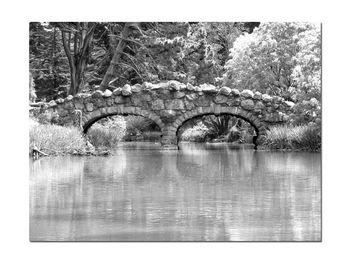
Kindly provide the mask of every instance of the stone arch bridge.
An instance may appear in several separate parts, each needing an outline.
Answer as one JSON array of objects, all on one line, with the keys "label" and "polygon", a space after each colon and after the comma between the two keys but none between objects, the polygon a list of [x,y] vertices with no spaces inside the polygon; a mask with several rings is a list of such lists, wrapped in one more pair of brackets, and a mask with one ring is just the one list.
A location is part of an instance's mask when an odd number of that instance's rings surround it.
[{"label": "stone arch bridge", "polygon": [[67,126],[77,124],[85,133],[92,124],[102,118],[113,115],[139,115],[153,120],[160,128],[162,132],[161,144],[165,147],[177,147],[178,140],[177,131],[187,120],[203,115],[213,114],[217,115],[228,114],[241,118],[248,122],[254,127],[256,134],[253,141],[256,146],[261,143],[269,126],[286,122],[294,104],[286,101],[279,97],[246,90],[241,91],[227,87],[218,87],[208,84],[203,84],[199,86],[172,81],[155,84],[146,82],[142,84],[130,85],[103,92],[98,90],[91,94],[79,94],[41,104],[40,111],[54,113],[58,115],[59,124]]}]

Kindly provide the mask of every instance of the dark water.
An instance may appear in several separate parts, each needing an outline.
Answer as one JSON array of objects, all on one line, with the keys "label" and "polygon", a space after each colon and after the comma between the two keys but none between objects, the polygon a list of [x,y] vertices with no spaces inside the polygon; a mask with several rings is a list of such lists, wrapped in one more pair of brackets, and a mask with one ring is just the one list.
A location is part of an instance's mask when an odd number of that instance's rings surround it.
[{"label": "dark water", "polygon": [[207,145],[183,144],[180,151],[163,151],[153,144],[139,143],[135,147],[127,146],[116,150],[114,156],[104,157],[66,157],[44,158],[30,163],[30,241],[37,241],[319,241],[321,237],[320,197],[321,157],[319,153],[289,153],[258,151],[250,149],[238,149],[229,145]]}]

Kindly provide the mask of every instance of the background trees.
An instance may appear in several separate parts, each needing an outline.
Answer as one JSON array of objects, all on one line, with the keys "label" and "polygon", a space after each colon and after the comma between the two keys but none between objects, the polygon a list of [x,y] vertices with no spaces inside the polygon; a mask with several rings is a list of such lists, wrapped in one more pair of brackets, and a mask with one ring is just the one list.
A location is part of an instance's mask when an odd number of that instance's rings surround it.
[{"label": "background trees", "polygon": [[230,57],[225,66],[225,72],[223,76],[223,84],[240,89],[247,89],[256,90],[273,95],[279,95],[292,102],[296,103],[293,121],[296,123],[315,121],[316,122],[320,121],[320,116],[321,82],[320,78],[321,66],[321,38],[319,25],[308,23],[263,23],[250,34],[245,34],[239,37],[234,43],[233,47],[230,51]]},{"label": "background trees", "polygon": [[295,103],[294,114],[291,119],[294,124],[311,122],[320,123],[321,105],[321,38],[319,25],[308,23],[261,23],[256,22],[234,23],[175,22],[99,23],[89,22],[39,23],[30,23],[30,69],[32,80],[31,100],[50,100],[82,92],[89,92],[99,89],[103,90],[130,84],[168,80],[176,80],[197,85],[205,83],[228,86],[240,89],[249,89],[280,96]]}]

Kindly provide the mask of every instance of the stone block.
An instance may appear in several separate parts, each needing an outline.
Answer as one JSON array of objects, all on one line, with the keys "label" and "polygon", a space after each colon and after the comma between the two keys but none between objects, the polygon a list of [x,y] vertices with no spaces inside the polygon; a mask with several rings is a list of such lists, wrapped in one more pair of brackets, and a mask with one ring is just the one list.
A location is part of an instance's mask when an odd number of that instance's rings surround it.
[{"label": "stone block", "polygon": [[199,96],[195,93],[191,93],[191,94],[186,95],[186,99],[191,101],[197,98]]},{"label": "stone block", "polygon": [[113,93],[108,89],[107,88],[103,94],[103,97],[108,97],[112,96]]},{"label": "stone block", "polygon": [[176,100],[167,100],[165,104],[166,108],[166,109],[179,110],[185,109],[184,103],[183,101],[179,99],[174,99]]},{"label": "stone block", "polygon": [[125,84],[123,88],[122,89],[122,95],[125,96],[130,96],[132,94],[131,87],[129,84]]},{"label": "stone block", "polygon": [[200,86],[200,90],[205,93],[217,93],[217,89],[214,85],[208,84],[201,84]]},{"label": "stone block", "polygon": [[85,107],[88,112],[92,112],[94,109],[94,107],[92,103],[87,103],[85,106]]},{"label": "stone block", "polygon": [[271,96],[267,94],[263,94],[262,96],[262,100],[265,102],[271,102],[272,101],[272,97]]},{"label": "stone block", "polygon": [[112,92],[114,96],[117,96],[122,94],[122,88],[117,88]]},{"label": "stone block", "polygon": [[191,109],[195,108],[195,106],[193,102],[186,100],[185,101],[185,106],[187,110],[193,110]]},{"label": "stone block", "polygon": [[178,91],[174,93],[174,98],[176,99],[183,98],[186,94],[184,92]]},{"label": "stone block", "polygon": [[208,106],[210,105],[210,101],[209,98],[208,98],[205,96],[200,96],[199,98],[193,101],[196,106]]},{"label": "stone block", "polygon": [[261,100],[262,98],[262,94],[261,93],[257,91],[256,93],[255,91],[253,98],[257,100]]},{"label": "stone block", "polygon": [[91,96],[94,98],[99,98],[103,96],[103,92],[101,90],[97,90],[93,92]]},{"label": "stone block", "polygon": [[251,90],[246,89],[241,92],[241,96],[245,98],[253,98],[254,94]]},{"label": "stone block", "polygon": [[139,84],[136,84],[131,87],[131,91],[134,93],[138,93],[141,92],[142,88],[143,87]]},{"label": "stone block", "polygon": [[240,96],[240,91],[237,89],[233,89],[231,90],[233,95],[236,96]]},{"label": "stone block", "polygon": [[228,87],[223,87],[219,90],[219,94],[225,95],[228,96],[231,94],[231,89]]},{"label": "stone block", "polygon": [[165,108],[163,100],[158,99],[156,100],[155,100],[151,102],[151,106],[152,110],[161,110]]},{"label": "stone block", "polygon": [[227,96],[223,95],[218,95],[214,98],[214,102],[219,104],[224,103],[226,103],[228,100]]},{"label": "stone block", "polygon": [[253,110],[254,108],[254,104],[253,100],[249,99],[245,100],[244,99],[241,103],[242,108],[248,110]]}]

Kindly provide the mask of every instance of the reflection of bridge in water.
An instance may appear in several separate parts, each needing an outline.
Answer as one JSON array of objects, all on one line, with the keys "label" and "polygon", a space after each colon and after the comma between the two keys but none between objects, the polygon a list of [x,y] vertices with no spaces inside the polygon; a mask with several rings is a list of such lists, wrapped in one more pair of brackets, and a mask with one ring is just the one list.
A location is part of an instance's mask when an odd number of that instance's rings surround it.
[{"label": "reflection of bridge in water", "polygon": [[180,144],[181,151],[164,151],[160,149],[118,149],[115,154],[107,157],[71,157],[43,158],[31,164],[31,240],[39,240],[46,236],[59,240],[75,241],[80,240],[126,240],[181,241],[212,240],[267,241],[320,240],[320,170],[319,155],[307,153],[278,153],[262,151],[237,151],[230,148],[210,145],[211,150],[205,151],[206,145]]},{"label": "reflection of bridge in water", "polygon": [[254,127],[256,134],[253,139],[255,145],[260,144],[269,126],[284,123],[287,119],[293,105],[291,102],[284,101],[281,97],[264,94],[247,90],[240,91],[226,87],[218,88],[209,84],[204,84],[195,87],[189,84],[183,84],[176,81],[155,84],[147,83],[132,86],[126,85],[122,88],[116,88],[113,92],[107,89],[105,92],[97,91],[91,94],[79,94],[62,99],[55,100],[41,106],[41,111],[46,111],[58,114],[61,125],[79,125],[85,133],[98,119],[114,115],[138,115],[151,119],[159,126],[162,133],[161,144],[166,147],[178,146],[178,130],[186,121],[199,116],[212,114],[216,115],[227,114],[241,118],[248,122]]}]

